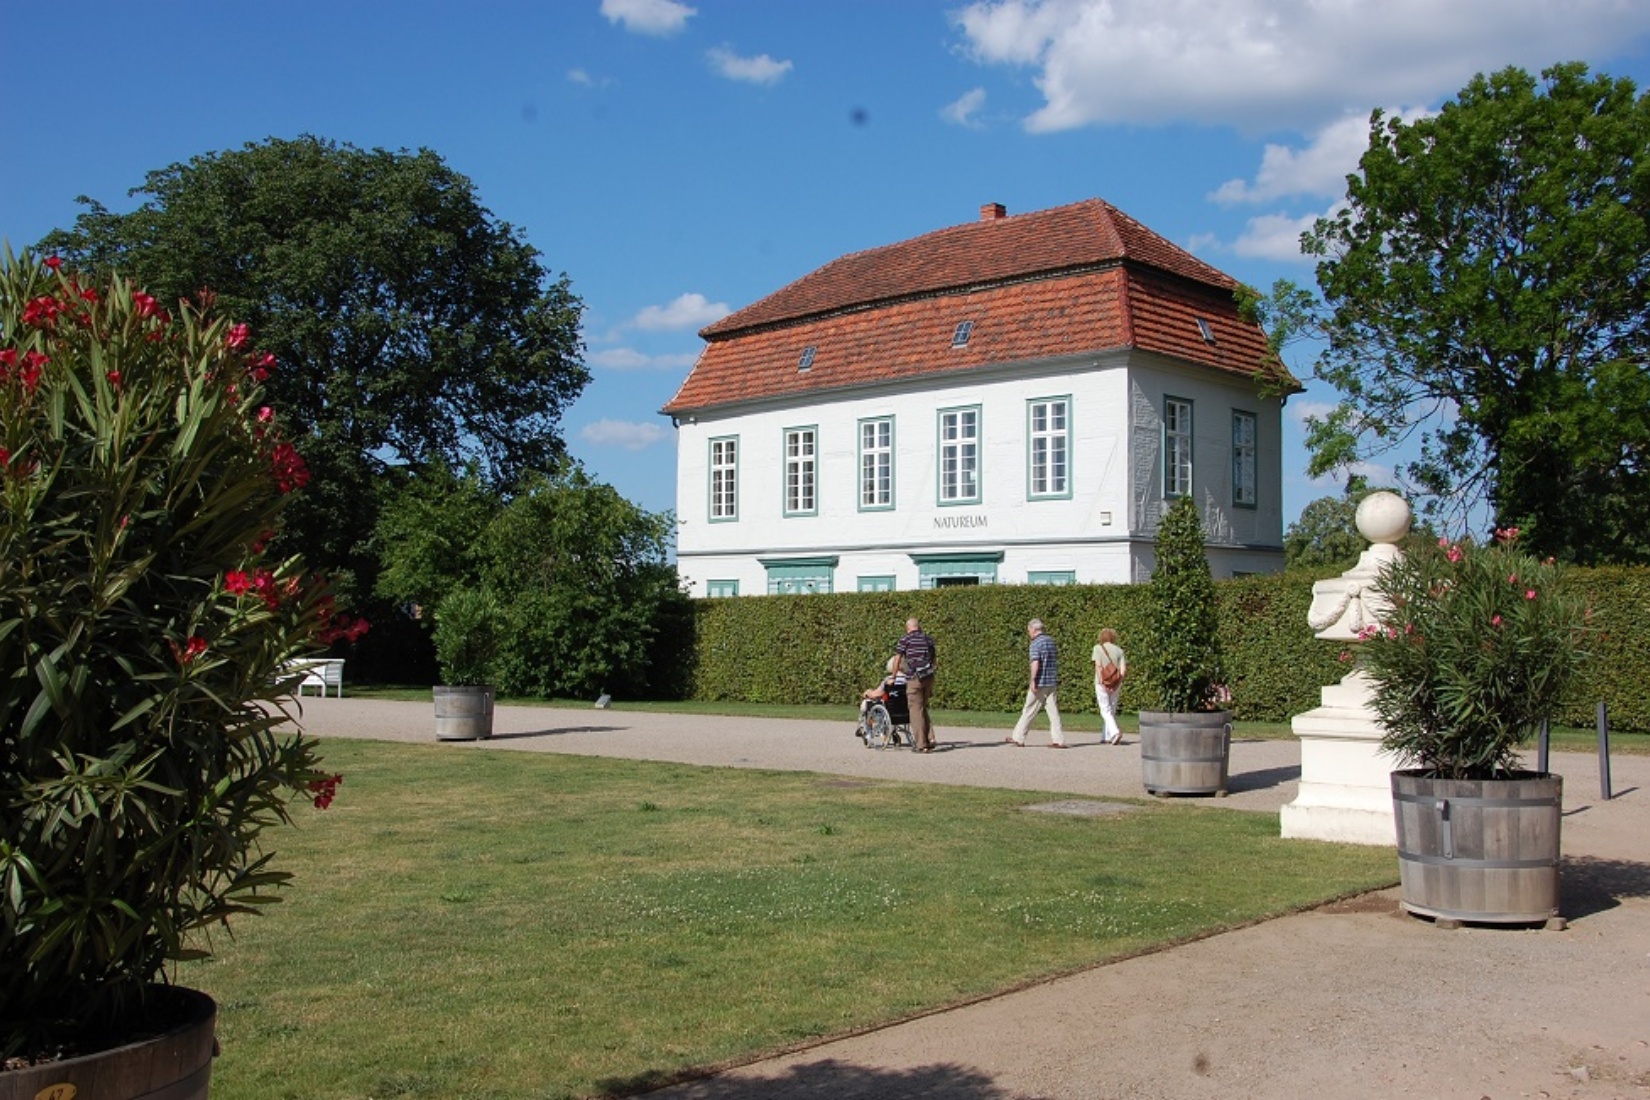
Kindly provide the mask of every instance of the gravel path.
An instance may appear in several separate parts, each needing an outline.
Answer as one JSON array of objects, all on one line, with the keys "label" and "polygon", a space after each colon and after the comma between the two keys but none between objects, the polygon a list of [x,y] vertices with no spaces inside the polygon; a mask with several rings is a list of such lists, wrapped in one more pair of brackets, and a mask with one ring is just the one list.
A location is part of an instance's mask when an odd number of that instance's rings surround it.
[{"label": "gravel path", "polygon": [[[1564,932],[1476,927],[1447,931],[1397,912],[1395,889],[1260,924],[972,1004],[753,1063],[652,1095],[680,1100],[925,1097],[988,1100],[1327,1098],[1650,1098],[1650,756],[1612,759],[1613,800],[1600,800],[1598,760],[1588,755],[1554,754],[1551,766],[1565,778]],[[867,751],[851,735],[852,724],[523,707],[499,708],[492,741],[448,744],[453,751],[540,751],[788,770],[1098,796],[1142,797],[1137,743],[1104,747],[1093,734],[1071,733],[1072,751],[1048,752],[1041,719],[1026,749],[1000,744],[1004,731],[939,729],[941,752]],[[1294,798],[1300,767],[1297,743],[1241,739],[1233,744],[1230,798],[1195,800],[1208,808],[1271,813]],[[301,724],[317,735],[434,742],[430,703],[305,699]]]}]

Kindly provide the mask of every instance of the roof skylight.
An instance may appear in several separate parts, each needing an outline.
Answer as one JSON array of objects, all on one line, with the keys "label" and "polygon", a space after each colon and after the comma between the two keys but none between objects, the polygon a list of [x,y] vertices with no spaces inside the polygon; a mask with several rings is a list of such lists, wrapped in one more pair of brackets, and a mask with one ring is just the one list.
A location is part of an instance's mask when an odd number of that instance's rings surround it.
[{"label": "roof skylight", "polygon": [[807,345],[803,350],[799,359],[798,368],[799,372],[805,372],[809,370],[814,362],[816,351],[816,345]]},{"label": "roof skylight", "polygon": [[951,346],[955,348],[968,346],[974,324],[973,320],[966,320],[958,323],[954,332]]},{"label": "roof skylight", "polygon": [[1198,317],[1195,319],[1203,340],[1208,344],[1213,345],[1217,342],[1211,327],[1204,318]]}]

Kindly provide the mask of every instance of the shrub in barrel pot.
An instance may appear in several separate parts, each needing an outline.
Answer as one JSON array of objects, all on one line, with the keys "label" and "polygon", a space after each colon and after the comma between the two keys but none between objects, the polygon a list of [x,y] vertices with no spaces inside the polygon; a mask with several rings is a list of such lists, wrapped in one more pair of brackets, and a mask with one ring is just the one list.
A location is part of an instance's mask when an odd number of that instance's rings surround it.
[{"label": "shrub in barrel pot", "polygon": [[488,738],[492,735],[495,691],[491,678],[498,648],[499,609],[492,595],[483,589],[461,587],[444,596],[436,611],[433,639],[444,683],[434,688],[437,740],[471,740]]},{"label": "shrub in barrel pot", "polygon": [[1453,921],[1519,923],[1560,920],[1559,873],[1562,777],[1519,770],[1519,751],[1559,705],[1586,656],[1586,614],[1580,600],[1561,590],[1558,567],[1517,549],[1517,530],[1510,528],[1485,545],[1445,540],[1387,565],[1376,584],[1390,607],[1379,626],[1366,627],[1359,657],[1374,684],[1372,703],[1385,730],[1384,746],[1410,767],[1392,773],[1403,907],[1413,913]]},{"label": "shrub in barrel pot", "polygon": [[1222,662],[1218,636],[1218,607],[1207,557],[1201,520],[1193,499],[1182,496],[1173,501],[1160,522],[1155,543],[1156,561],[1149,592],[1147,685],[1159,708],[1139,711],[1143,784],[1150,794],[1226,794],[1229,766],[1230,714],[1220,707],[1224,697]]},{"label": "shrub in barrel pot", "polygon": [[124,280],[82,282],[55,261],[7,254],[0,262],[0,728],[0,1087],[0,1097],[204,1097],[210,1072],[215,1009],[210,998],[165,984],[168,963],[205,953],[207,929],[268,903],[286,880],[262,845],[265,828],[289,819],[289,800],[329,801],[337,779],[322,772],[314,744],[285,722],[297,678],[281,671],[291,659],[318,651],[330,614],[323,589],[269,549],[286,498],[308,475],[263,401],[263,381],[276,364],[250,346],[247,328],[217,316],[208,296],[166,307]]}]

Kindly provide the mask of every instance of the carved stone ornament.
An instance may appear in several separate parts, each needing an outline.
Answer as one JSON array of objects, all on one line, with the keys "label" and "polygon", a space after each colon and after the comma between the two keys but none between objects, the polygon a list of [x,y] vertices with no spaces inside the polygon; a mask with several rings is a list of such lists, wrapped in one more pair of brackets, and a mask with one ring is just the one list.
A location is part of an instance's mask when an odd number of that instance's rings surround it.
[{"label": "carved stone ornament", "polygon": [[1360,630],[1379,622],[1387,604],[1373,589],[1381,570],[1401,555],[1397,544],[1410,530],[1412,515],[1409,504],[1395,493],[1380,491],[1366,497],[1357,508],[1355,520],[1359,533],[1373,544],[1360,555],[1357,565],[1338,577],[1317,582],[1313,587],[1313,597],[1307,615],[1309,625],[1320,639],[1336,641],[1355,641]]}]

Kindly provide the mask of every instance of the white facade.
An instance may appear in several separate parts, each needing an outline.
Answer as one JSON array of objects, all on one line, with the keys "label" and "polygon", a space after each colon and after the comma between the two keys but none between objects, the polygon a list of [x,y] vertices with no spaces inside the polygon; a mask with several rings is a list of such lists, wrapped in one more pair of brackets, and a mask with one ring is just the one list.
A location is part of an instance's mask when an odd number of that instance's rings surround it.
[{"label": "white facade", "polygon": [[[1152,537],[1166,497],[1165,459],[1190,443],[1189,490],[1201,506],[1214,576],[1281,570],[1281,397],[1260,395],[1254,382],[1232,373],[1125,349],[1097,356],[1001,365],[900,383],[809,393],[794,398],[721,407],[678,417],[677,568],[693,597],[892,588],[902,590],[957,583],[1128,583],[1148,580],[1153,566]],[[879,501],[875,483],[883,437],[889,438],[891,500]],[[1188,474],[1183,463],[1170,462],[1169,489]],[[713,449],[720,492],[713,508]]]}]

